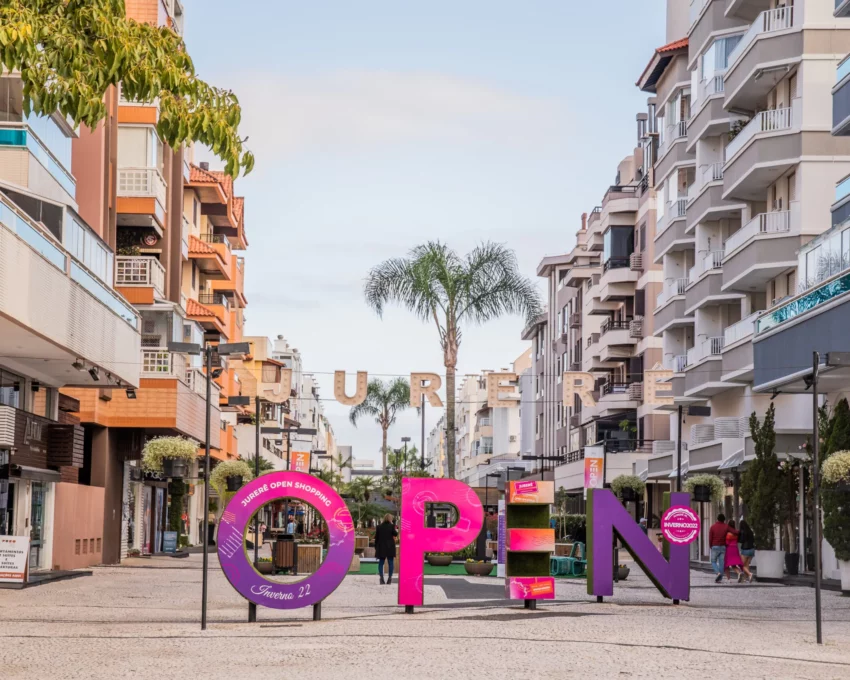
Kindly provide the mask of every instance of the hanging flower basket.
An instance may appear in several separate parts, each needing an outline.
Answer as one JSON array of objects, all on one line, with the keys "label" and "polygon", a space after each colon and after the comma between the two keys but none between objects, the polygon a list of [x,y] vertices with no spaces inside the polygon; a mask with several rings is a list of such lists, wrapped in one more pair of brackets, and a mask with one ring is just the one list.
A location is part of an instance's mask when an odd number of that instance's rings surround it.
[{"label": "hanging flower basket", "polygon": [[705,474],[696,474],[694,475],[689,475],[684,485],[685,491],[692,494],[694,500],[698,502],[719,502],[726,496],[726,486],[722,479],[717,475]]},{"label": "hanging flower basket", "polygon": [[823,464],[822,469],[822,479],[825,485],[837,491],[844,492],[850,492],[850,451],[838,451],[829,456]]},{"label": "hanging flower basket", "polygon": [[238,459],[219,462],[212,471],[210,475],[210,484],[217,491],[220,496],[224,496],[226,492],[231,494],[240,489],[244,483],[251,481],[254,477],[251,466],[243,460]]},{"label": "hanging flower basket", "polygon": [[234,475],[226,478],[226,487],[228,492],[235,492],[239,490],[243,485],[243,477],[240,475]]},{"label": "hanging flower basket", "polygon": [[175,479],[181,479],[188,476],[188,464],[185,460],[177,458],[165,458],[162,462],[162,472],[165,477]]},{"label": "hanging flower basket", "polygon": [[179,478],[188,475],[188,465],[197,457],[199,444],[194,440],[178,436],[158,437],[146,441],[143,451],[142,466],[148,472],[161,472],[167,477]]},{"label": "hanging flower basket", "polygon": [[645,482],[635,475],[620,475],[613,480],[611,484],[611,490],[625,502],[635,502],[644,496],[646,487]]}]

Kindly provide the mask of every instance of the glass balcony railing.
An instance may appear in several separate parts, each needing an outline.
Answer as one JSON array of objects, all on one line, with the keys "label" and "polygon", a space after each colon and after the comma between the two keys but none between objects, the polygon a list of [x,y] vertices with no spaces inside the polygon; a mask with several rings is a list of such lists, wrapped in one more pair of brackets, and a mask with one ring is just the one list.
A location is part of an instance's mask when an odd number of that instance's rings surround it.
[{"label": "glass balcony railing", "polygon": [[76,182],[74,178],[53,155],[34,132],[26,124],[10,126],[7,122],[0,130],[0,146],[25,147],[53,177],[71,197],[76,197]]},{"label": "glass balcony railing", "polygon": [[804,293],[761,316],[756,323],[756,333],[760,333],[777,326],[789,320],[797,317],[850,291],[850,271]]},{"label": "glass balcony railing", "polygon": [[839,202],[850,194],[850,175],[836,185],[835,202]]},{"label": "glass balcony railing", "polygon": [[846,57],[839,65],[836,72],[836,83],[842,81],[850,72],[850,58]]}]

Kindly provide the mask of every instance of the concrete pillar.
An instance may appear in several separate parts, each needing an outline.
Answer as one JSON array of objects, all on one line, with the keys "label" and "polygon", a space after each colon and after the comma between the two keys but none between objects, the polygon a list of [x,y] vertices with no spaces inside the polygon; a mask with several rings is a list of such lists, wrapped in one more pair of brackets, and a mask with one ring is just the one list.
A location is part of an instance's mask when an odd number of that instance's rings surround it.
[{"label": "concrete pillar", "polygon": [[103,564],[118,564],[120,560],[123,483],[123,461],[117,449],[115,431],[105,428],[93,428],[92,435],[91,475],[90,485],[104,488]]}]

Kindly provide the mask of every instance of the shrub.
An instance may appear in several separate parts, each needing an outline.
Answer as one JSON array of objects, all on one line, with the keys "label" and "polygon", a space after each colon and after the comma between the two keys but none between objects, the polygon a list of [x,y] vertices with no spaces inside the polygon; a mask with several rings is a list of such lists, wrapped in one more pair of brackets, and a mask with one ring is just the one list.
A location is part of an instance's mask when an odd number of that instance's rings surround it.
[{"label": "shrub", "polygon": [[611,489],[617,496],[621,496],[622,490],[628,488],[634,490],[638,496],[643,496],[645,492],[646,486],[645,482],[635,475],[620,475],[611,482]]},{"label": "shrub", "polygon": [[197,458],[199,443],[188,438],[177,436],[169,436],[167,437],[157,437],[147,441],[143,450],[142,466],[146,471],[157,472],[162,471],[163,460],[168,458],[173,459],[183,459],[190,462]]},{"label": "shrub", "polygon": [[850,451],[845,450],[833,453],[822,465],[822,479],[825,484],[830,485],[835,485],[844,482],[850,482]]},{"label": "shrub", "polygon": [[710,493],[712,502],[719,502],[726,496],[726,488],[725,484],[721,478],[715,475],[707,474],[696,474],[694,475],[689,475],[685,483],[684,487],[686,491],[693,494],[695,486],[706,486],[710,487]]},{"label": "shrub", "polygon": [[824,517],[824,536],[834,550],[837,558],[843,561],[850,561],[850,495],[846,491],[833,488],[840,483],[850,482],[850,451],[845,450],[833,453],[822,465],[822,477],[825,487],[822,492],[822,497]]},{"label": "shrub", "polygon": [[766,413],[764,421],[760,423],[754,411],[751,415],[749,424],[756,457],[748,466],[742,477],[741,494],[748,507],[748,519],[755,536],[755,547],[760,550],[773,550],[775,545],[775,536],[776,528],[779,523],[779,505],[783,484],[783,476],[775,450],[775,405],[771,403]]}]

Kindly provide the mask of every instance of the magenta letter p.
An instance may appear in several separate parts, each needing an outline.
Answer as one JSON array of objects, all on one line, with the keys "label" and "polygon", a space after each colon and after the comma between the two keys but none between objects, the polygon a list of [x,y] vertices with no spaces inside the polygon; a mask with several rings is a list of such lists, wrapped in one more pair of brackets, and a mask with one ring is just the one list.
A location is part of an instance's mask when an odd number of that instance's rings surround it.
[{"label": "magenta letter p", "polygon": [[[454,552],[464,548],[476,539],[483,525],[483,509],[479,498],[469,486],[457,480],[425,478],[406,478],[402,480],[399,583],[399,605],[418,606],[423,605],[423,563],[426,552]],[[426,504],[443,503],[452,505],[458,510],[458,521],[452,528],[426,528]]]}]

